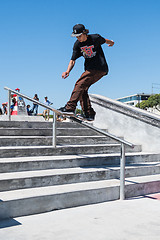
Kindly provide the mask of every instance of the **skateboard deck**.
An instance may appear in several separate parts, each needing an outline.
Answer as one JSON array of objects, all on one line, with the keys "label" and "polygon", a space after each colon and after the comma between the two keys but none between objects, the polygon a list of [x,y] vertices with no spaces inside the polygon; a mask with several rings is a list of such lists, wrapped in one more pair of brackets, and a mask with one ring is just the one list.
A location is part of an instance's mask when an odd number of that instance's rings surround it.
[{"label": "skateboard deck", "polygon": [[56,110],[56,108],[54,111],[57,115],[64,116],[70,119],[71,120],[75,121],[79,123],[84,122],[93,122],[91,121],[87,121],[87,119],[86,119],[81,116],[77,116],[73,113],[66,113],[59,111],[61,110]]}]

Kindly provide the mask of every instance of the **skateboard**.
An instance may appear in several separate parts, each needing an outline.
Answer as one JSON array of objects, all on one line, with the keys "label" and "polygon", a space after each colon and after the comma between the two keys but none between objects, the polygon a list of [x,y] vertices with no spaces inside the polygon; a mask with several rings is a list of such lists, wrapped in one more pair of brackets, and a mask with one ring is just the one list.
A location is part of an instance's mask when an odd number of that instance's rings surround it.
[{"label": "skateboard", "polygon": [[55,110],[55,113],[63,118],[63,117],[67,117],[69,119],[79,123],[86,122],[91,122],[93,121],[88,121],[87,119],[82,116],[77,116],[76,114],[72,113],[65,113],[58,110]]}]

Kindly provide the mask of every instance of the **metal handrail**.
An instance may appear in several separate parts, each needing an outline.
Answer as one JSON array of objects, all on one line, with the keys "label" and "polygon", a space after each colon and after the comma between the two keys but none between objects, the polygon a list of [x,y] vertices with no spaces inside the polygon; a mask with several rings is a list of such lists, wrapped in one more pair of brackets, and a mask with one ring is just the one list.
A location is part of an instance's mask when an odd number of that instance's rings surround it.
[{"label": "metal handrail", "polygon": [[[50,110],[53,111],[53,132],[52,143],[53,147],[56,147],[56,114],[53,108],[49,106],[45,105],[47,104],[41,103],[41,102],[34,99],[23,94],[11,89],[7,87],[4,87],[5,90],[8,90],[8,107],[10,110],[11,102],[11,92],[16,94],[17,95],[18,95],[32,102],[37,104]],[[10,122],[11,120],[11,116],[10,111],[8,111],[8,116]]]},{"label": "metal handrail", "polygon": [[[125,199],[125,158],[125,145],[130,146],[128,147],[134,148],[134,144],[131,143],[125,140],[121,139],[116,136],[106,132],[87,123],[80,119],[76,118],[66,115],[66,117],[84,126],[92,129],[96,131],[121,143],[121,147],[120,166],[120,198],[121,200]],[[8,98],[9,108],[10,110],[11,100],[11,92],[12,92],[30,101],[35,103],[52,111],[53,111],[53,147],[56,147],[56,114],[60,113],[59,111],[36,100],[16,91],[11,89],[7,87],[4,87],[5,90],[8,90]],[[11,120],[11,118],[10,111],[8,111],[9,120]]]},{"label": "metal handrail", "polygon": [[4,87],[4,89],[14,93],[24,98],[26,98],[26,99],[35,103],[52,111],[53,111],[53,108],[49,106],[45,105],[47,104],[41,103],[41,102],[36,100],[21,93],[11,89],[7,87]]}]

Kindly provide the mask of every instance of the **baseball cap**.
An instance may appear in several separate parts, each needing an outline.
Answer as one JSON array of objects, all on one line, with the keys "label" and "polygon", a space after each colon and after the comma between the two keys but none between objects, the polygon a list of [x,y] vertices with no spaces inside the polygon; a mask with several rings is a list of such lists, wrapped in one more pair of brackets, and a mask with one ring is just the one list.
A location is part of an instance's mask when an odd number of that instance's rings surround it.
[{"label": "baseball cap", "polygon": [[86,30],[84,25],[82,24],[77,24],[73,27],[73,31],[71,36],[74,37],[80,36],[85,30]]}]

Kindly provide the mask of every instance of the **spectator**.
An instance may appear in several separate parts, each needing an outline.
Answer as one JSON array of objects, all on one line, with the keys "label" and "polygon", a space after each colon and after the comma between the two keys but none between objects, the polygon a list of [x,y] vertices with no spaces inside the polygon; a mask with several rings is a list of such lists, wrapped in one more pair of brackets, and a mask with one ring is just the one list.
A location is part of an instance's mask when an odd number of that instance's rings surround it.
[{"label": "spectator", "polygon": [[32,115],[32,110],[30,110],[30,105],[27,105],[27,113],[28,115]]},{"label": "spectator", "polygon": [[[37,115],[38,113],[38,104],[34,103],[33,104],[33,108],[32,109],[33,115]],[[39,101],[38,95],[36,93],[33,98],[35,100]],[[35,114],[34,112],[35,110]]]},{"label": "spectator", "polygon": [[[49,116],[50,110],[46,108],[43,112],[43,116],[45,119],[46,121],[46,119],[49,120]],[[49,101],[47,96],[46,95],[44,103],[48,106],[54,104]],[[46,117],[46,115],[47,115],[47,116]]]},{"label": "spectator", "polygon": [[12,116],[12,112],[17,101],[16,102],[16,98],[13,98],[12,100],[12,104],[10,108],[11,108],[10,111],[11,109],[11,114]]},{"label": "spectator", "polygon": [[6,102],[4,103],[2,103],[3,113],[3,114],[7,115],[8,111],[7,112],[7,107],[8,103]]}]

